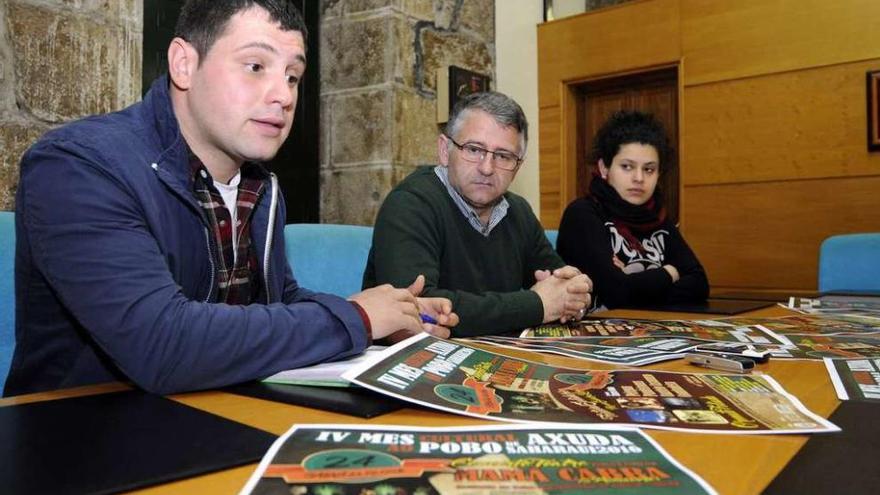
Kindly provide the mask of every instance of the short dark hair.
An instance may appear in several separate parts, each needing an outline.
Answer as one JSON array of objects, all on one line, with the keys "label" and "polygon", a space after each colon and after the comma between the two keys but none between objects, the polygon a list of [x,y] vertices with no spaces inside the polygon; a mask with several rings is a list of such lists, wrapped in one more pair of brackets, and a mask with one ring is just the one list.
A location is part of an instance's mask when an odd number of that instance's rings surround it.
[{"label": "short dark hair", "polygon": [[175,36],[182,38],[194,46],[201,62],[217,38],[222,35],[229,20],[238,12],[257,6],[267,11],[271,20],[279,23],[283,31],[297,31],[302,34],[304,42],[307,41],[307,30],[302,16],[297,8],[288,0],[187,0],[181,9],[175,30]]},{"label": "short dark hair", "polygon": [[458,101],[451,111],[445,129],[447,135],[454,138],[463,121],[463,116],[470,110],[481,110],[492,116],[497,123],[505,127],[513,127],[522,137],[520,154],[525,154],[528,138],[528,122],[522,109],[518,103],[508,96],[498,92],[488,91],[469,94]]},{"label": "short dark hair", "polygon": [[673,151],[664,127],[652,114],[633,110],[622,110],[614,112],[597,132],[593,141],[591,163],[596,163],[600,159],[604,162],[605,166],[610,167],[614,157],[623,145],[637,143],[653,146],[658,154],[661,172],[668,165]]}]

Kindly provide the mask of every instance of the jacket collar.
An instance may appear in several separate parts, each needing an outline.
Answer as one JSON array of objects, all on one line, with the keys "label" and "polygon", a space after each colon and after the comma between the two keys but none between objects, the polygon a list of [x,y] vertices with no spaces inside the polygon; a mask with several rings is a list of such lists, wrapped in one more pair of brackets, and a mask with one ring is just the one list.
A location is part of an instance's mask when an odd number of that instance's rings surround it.
[{"label": "jacket collar", "polygon": [[168,173],[183,186],[188,185],[189,169],[187,157],[187,145],[182,135],[170,100],[169,79],[167,74],[156,79],[143,99],[142,110],[144,124],[152,130],[154,138],[157,142],[160,153],[154,161],[164,172]]}]

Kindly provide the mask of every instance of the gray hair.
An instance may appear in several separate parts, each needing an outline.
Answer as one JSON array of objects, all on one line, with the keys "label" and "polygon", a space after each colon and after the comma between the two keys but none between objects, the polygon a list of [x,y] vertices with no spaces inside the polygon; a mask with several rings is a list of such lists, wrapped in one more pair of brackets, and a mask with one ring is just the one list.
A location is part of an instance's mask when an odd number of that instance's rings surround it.
[{"label": "gray hair", "polygon": [[499,125],[506,127],[513,127],[520,135],[521,155],[524,157],[528,140],[528,122],[522,109],[518,103],[511,98],[499,92],[488,91],[469,94],[458,101],[451,111],[445,130],[447,135],[454,138],[464,121],[464,117],[472,110],[481,110],[492,116]]}]

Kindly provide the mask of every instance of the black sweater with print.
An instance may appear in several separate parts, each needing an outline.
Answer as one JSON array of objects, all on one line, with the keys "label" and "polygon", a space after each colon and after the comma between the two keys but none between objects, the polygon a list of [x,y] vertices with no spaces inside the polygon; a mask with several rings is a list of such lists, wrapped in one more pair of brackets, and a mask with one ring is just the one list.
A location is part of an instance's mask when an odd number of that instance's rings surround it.
[{"label": "black sweater with print", "polygon": [[[693,302],[705,300],[709,292],[708,279],[700,263],[675,226],[668,220],[646,235],[633,232],[644,248],[644,253],[632,248],[593,200],[588,198],[578,198],[567,207],[561,221],[557,243],[557,251],[566,263],[578,268],[592,279],[594,284],[594,305],[610,308],[645,306],[668,303]],[[674,284],[670,275],[662,266],[667,264],[675,266],[681,278]],[[626,265],[623,271],[612,262],[613,255]]]}]

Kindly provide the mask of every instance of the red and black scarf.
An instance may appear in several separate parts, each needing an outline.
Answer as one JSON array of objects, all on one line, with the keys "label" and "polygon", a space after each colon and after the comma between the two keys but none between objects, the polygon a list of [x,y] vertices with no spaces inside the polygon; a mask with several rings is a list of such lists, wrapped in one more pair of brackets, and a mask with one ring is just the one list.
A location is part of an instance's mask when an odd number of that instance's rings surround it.
[{"label": "red and black scarf", "polygon": [[642,205],[636,206],[624,200],[612,186],[596,171],[593,175],[590,185],[588,197],[595,201],[613,223],[621,235],[634,250],[644,253],[644,249],[641,243],[634,233],[646,235],[655,230],[666,221],[666,210],[662,203],[661,193],[656,189],[649,201]]}]

